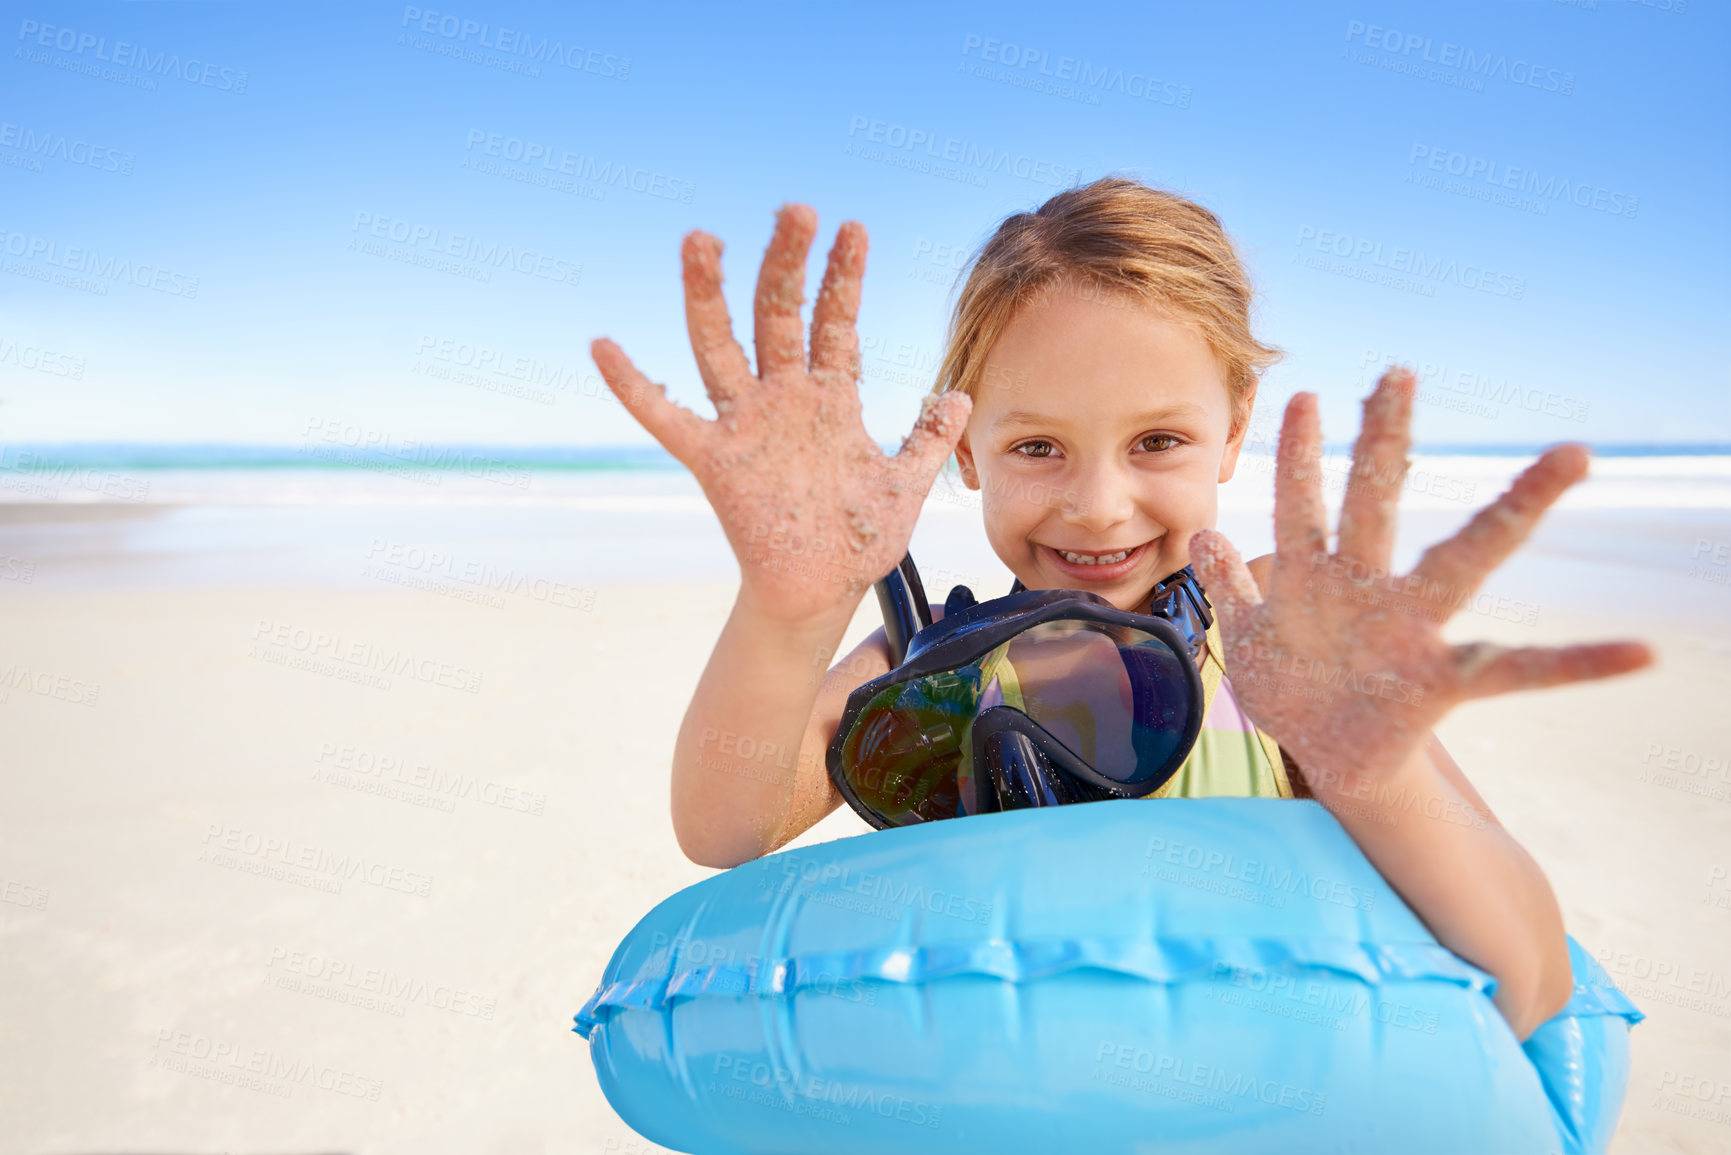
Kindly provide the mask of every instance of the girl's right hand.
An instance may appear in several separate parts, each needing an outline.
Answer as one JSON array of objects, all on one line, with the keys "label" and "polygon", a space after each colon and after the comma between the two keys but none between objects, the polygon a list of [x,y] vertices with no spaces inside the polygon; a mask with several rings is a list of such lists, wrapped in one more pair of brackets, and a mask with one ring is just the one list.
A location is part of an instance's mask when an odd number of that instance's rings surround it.
[{"label": "girl's right hand", "polygon": [[741,568],[741,597],[772,618],[797,623],[851,612],[865,589],[897,566],[905,554],[918,513],[938,471],[965,429],[972,401],[956,390],[924,398],[920,417],[895,456],[886,456],[868,436],[861,420],[859,346],[856,325],[867,244],[865,228],[852,220],[840,225],[812,316],[809,361],[800,317],[806,259],[818,220],[806,204],[783,205],[760,270],[754,305],[757,370],[755,376],[733,332],[721,288],[721,241],[699,230],[685,236],[682,248],[687,326],[700,374],[718,416],[711,422],[667,398],[664,386],[651,383],[611,339],[596,339],[590,349],[604,379],[632,415],[677,459],[692,471],[719,518]]}]

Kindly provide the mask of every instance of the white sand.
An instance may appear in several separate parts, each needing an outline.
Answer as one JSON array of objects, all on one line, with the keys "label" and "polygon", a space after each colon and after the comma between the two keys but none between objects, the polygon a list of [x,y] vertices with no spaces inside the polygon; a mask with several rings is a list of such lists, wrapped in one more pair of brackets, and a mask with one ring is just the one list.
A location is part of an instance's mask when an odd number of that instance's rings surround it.
[{"label": "white sand", "polygon": [[[587,611],[514,598],[503,610],[406,589],[53,590],[12,584],[0,593],[0,661],[65,678],[0,704],[0,969],[0,1145],[9,1151],[621,1152],[650,1150],[608,1108],[572,1022],[617,942],[656,901],[709,874],[680,855],[667,818],[667,770],[675,728],[732,598],[728,582],[600,587]],[[1570,931],[1596,952],[1628,952],[1616,975],[1651,1018],[1637,1029],[1630,1097],[1614,1152],[1719,1152],[1731,1147],[1731,1125],[1683,1115],[1695,1101],[1659,1090],[1667,1075],[1731,1079],[1731,886],[1707,884],[1731,864],[1731,807],[1722,770],[1715,800],[1638,778],[1650,746],[1731,757],[1731,646],[1722,629],[1659,632],[1662,667],[1624,680],[1476,704],[1448,719],[1442,736],[1498,814],[1545,866],[1563,901]],[[255,656],[260,621],[334,635],[483,673],[478,694],[398,676],[386,690],[274,664]],[[351,877],[331,894],[237,869],[255,845],[363,857],[382,885]],[[442,810],[320,779],[344,747],[401,760],[402,772],[351,773],[351,781],[446,798],[404,782],[423,764],[481,786]],[[1467,614],[1460,635],[1543,642],[1627,633],[1547,606],[1530,628]],[[215,1081],[245,1074],[247,1061],[315,1072],[273,1093]],[[1715,989],[1696,1007],[1669,1005],[1688,990],[1640,980],[1656,962]],[[844,809],[800,840],[819,841],[867,830]],[[870,597],[855,620],[854,637],[878,624]]]}]

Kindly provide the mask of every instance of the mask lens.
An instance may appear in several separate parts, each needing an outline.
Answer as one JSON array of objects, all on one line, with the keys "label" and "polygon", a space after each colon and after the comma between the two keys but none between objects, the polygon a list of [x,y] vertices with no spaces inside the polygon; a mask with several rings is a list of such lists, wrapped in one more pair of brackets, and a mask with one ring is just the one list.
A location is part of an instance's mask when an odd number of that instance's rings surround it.
[{"label": "mask lens", "polygon": [[978,667],[966,670],[920,678],[885,689],[871,699],[848,734],[842,755],[849,781],[861,802],[894,826],[950,818],[977,811],[971,773],[964,783],[957,778],[963,756],[965,730],[978,704]]},{"label": "mask lens", "polygon": [[1135,628],[1102,623],[1058,620],[1034,626],[1010,641],[1008,658],[1021,694],[1023,711],[1099,773],[1114,783],[1134,787],[1159,773],[1182,741],[1191,700],[1181,659],[1162,639]]},{"label": "mask lens", "polygon": [[1156,636],[1131,627],[1088,621],[1057,620],[1035,625],[1010,640],[984,686],[980,661],[956,670],[921,676],[885,688],[867,702],[846,736],[841,755],[846,776],[860,802],[894,827],[990,810],[979,794],[986,785],[970,762],[970,726],[980,711],[1002,704],[1018,708],[1111,783],[1132,791],[1166,775],[1183,739],[1192,703],[1183,658]]}]

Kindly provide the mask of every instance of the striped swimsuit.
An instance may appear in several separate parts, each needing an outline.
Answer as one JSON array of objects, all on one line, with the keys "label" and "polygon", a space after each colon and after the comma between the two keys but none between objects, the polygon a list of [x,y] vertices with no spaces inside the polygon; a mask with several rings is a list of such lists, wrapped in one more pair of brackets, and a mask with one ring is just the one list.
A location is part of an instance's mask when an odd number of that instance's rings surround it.
[{"label": "striped swimsuit", "polygon": [[1219,656],[1223,646],[1218,621],[1207,630],[1207,647],[1200,666],[1206,712],[1196,745],[1174,776],[1149,798],[1191,798],[1224,796],[1293,798],[1309,791],[1296,791],[1288,776],[1277,743],[1257,729],[1239,705]]}]

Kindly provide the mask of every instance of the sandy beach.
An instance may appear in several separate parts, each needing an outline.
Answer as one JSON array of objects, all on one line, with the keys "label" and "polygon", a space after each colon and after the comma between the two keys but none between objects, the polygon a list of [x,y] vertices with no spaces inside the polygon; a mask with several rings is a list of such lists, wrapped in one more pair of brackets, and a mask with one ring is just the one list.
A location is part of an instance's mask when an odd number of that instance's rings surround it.
[{"label": "sandy beach", "polygon": [[[710,873],[679,854],[667,815],[669,750],[686,702],[731,603],[734,582],[707,511],[681,508],[645,529],[643,513],[516,511],[17,506],[0,509],[0,813],[0,1030],[19,1043],[0,1052],[0,1110],[14,1151],[634,1152],[651,1150],[607,1106],[572,1022],[617,942],[655,902]],[[1731,1104],[1696,1093],[1731,1078],[1731,712],[1731,590],[1718,580],[1711,543],[1731,539],[1725,511],[1586,511],[1558,517],[1498,582],[1498,597],[1451,623],[1451,635],[1527,644],[1637,635],[1659,646],[1658,668],[1616,681],[1475,703],[1447,718],[1441,736],[1498,815],[1548,871],[1573,932],[1644,1010],[1616,1153],[1711,1153],[1731,1145]],[[436,575],[407,552],[423,541],[511,566],[528,580],[488,593]],[[932,586],[990,573],[977,541],[945,552],[942,513],[921,523]],[[688,569],[625,580],[601,556],[629,524],[649,557],[686,549]],[[321,635],[412,656],[391,676],[320,658],[307,640]],[[844,808],[801,838],[805,844],[864,833],[867,826]],[[1470,510],[1414,516],[1405,552]],[[856,616],[848,644],[879,624],[870,597]],[[1253,539],[1262,515],[1231,513],[1227,529]],[[345,859],[360,866],[335,875],[302,866]],[[298,545],[292,525],[323,527]]]}]

